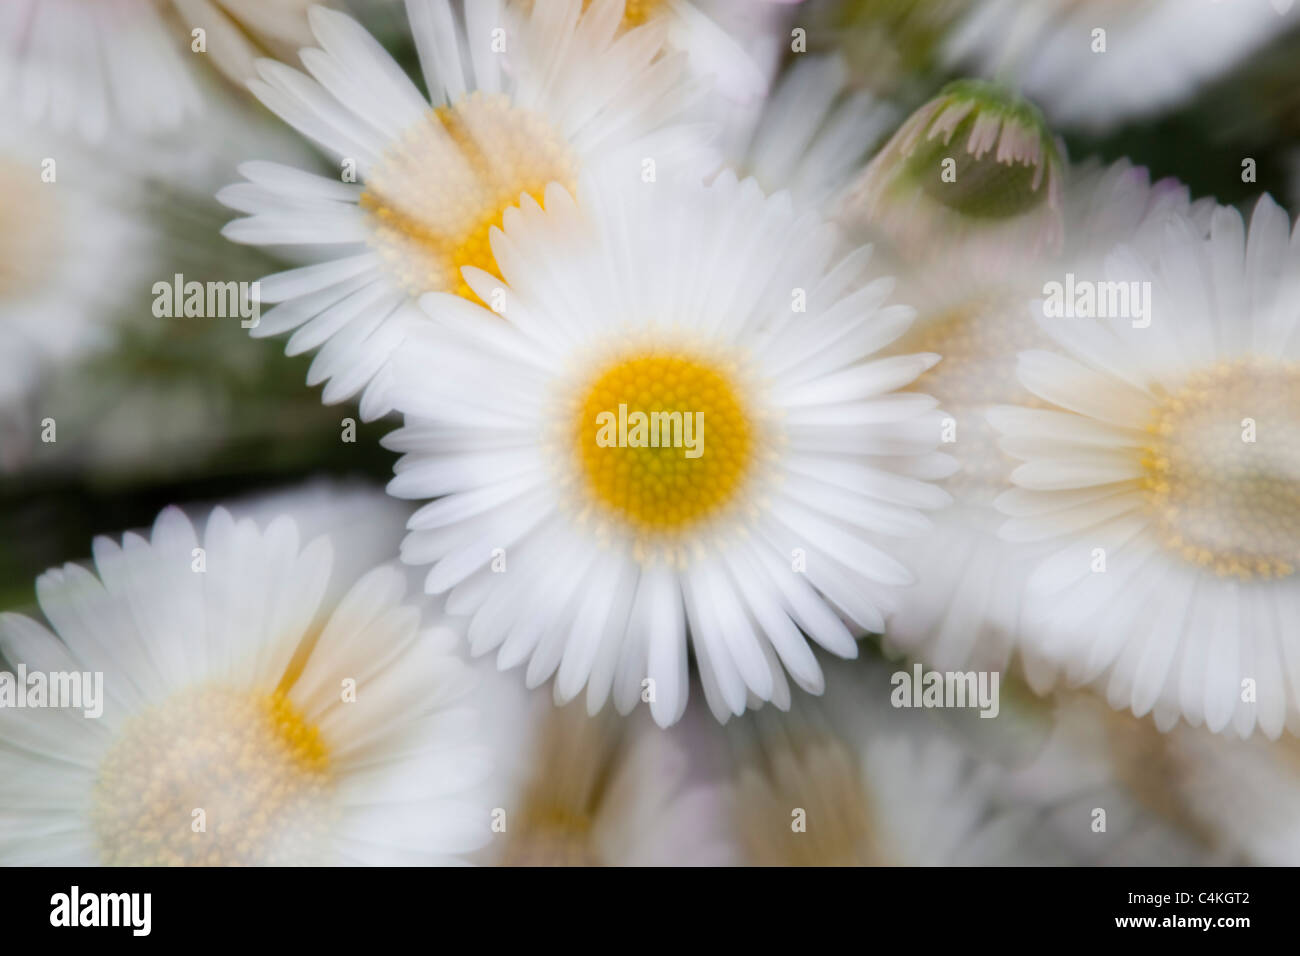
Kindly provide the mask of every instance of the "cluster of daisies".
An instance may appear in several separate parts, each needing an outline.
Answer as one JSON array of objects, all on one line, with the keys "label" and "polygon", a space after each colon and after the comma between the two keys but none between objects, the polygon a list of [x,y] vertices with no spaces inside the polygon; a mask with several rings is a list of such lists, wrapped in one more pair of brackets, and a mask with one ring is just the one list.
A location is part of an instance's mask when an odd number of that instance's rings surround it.
[{"label": "cluster of daisies", "polygon": [[[819,3],[730,0],[372,0],[351,10],[410,39],[420,75],[338,6],[268,0],[16,0],[0,11],[0,90],[31,135],[0,136],[0,166],[31,183],[0,216],[0,429],[20,428],[30,382],[45,366],[100,347],[106,296],[146,301],[158,240],[131,215],[121,135],[197,138],[198,152],[159,149],[148,171],[153,182],[193,183],[244,141],[203,142],[210,63],[283,122],[271,159],[237,156],[239,181],[219,188],[224,238],[284,262],[259,280],[255,337],[285,336],[327,404],[393,423],[382,444],[397,456],[386,492],[330,485],[159,514],[150,532],[94,539],[93,566],[69,562],[36,580],[40,616],[0,613],[0,656],[26,673],[102,675],[102,717],[63,707],[0,706],[0,863],[142,865],[503,863],[552,864],[1270,862],[1300,855],[1300,774],[1274,742],[1300,723],[1300,234],[1267,195],[1246,215],[1124,162],[1070,161],[1047,120],[1093,124],[1099,103],[1129,116],[1168,105],[1288,23],[1275,4],[1151,3]],[[939,670],[1005,673],[999,717],[949,725],[890,707],[891,672],[914,661]],[[862,82],[861,60],[963,65],[972,72],[911,110],[905,93]],[[640,414],[662,422],[664,441],[608,440],[598,423]],[[1217,45],[1216,57],[1190,57],[1174,23]],[[1167,34],[1165,70],[1148,82],[1151,36]],[[697,421],[697,455],[666,436]],[[827,34],[855,38],[832,52],[807,51]],[[1205,785],[1227,769],[1245,783],[1224,792]]]}]

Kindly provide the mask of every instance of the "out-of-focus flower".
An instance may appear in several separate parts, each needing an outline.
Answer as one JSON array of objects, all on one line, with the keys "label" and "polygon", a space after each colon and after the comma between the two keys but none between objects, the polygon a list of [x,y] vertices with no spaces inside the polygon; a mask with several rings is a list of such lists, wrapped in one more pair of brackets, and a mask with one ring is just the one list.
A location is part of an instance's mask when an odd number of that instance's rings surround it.
[{"label": "out-of-focus flower", "polygon": [[262,280],[262,301],[282,303],[264,316],[254,334],[266,336],[297,328],[286,349],[293,355],[320,347],[308,383],[327,382],[322,398],[328,403],[346,400],[363,389],[361,413],[369,419],[390,410],[383,367],[413,315],[408,306],[421,292],[444,291],[474,297],[460,270],[466,265],[496,271],[488,233],[524,195],[539,199],[552,181],[573,188],[580,171],[606,163],[621,170],[625,184],[640,185],[646,158],[663,168],[696,155],[699,140],[691,129],[665,125],[687,102],[689,84],[680,57],[664,55],[665,26],[654,22],[617,35],[619,3],[603,0],[578,18],[578,0],[538,5],[528,21],[507,17],[494,2],[471,3],[462,24],[445,0],[410,0],[412,25],[433,102],[432,108],[386,53],[355,21],[316,7],[310,17],[322,49],[303,50],[303,61],[315,80],[275,61],[262,61],[253,90],[278,115],[342,159],[343,182],[275,164],[252,162],[240,168],[250,182],[223,189],[221,201],[250,216],[230,222],[223,232],[236,241],[267,245],[315,245],[331,259]]},{"label": "out-of-focus flower", "polygon": [[764,865],[1153,865],[1228,862],[1231,856],[1166,785],[1172,782],[1164,755],[1169,738],[1085,696],[1046,705],[1009,680],[1000,684],[998,718],[986,721],[973,714],[892,708],[891,665],[866,655],[861,661],[829,664],[825,699],[803,699],[787,715],[766,711],[728,729],[733,743],[732,819],[741,862]]},{"label": "out-of-focus flower", "polygon": [[[12,418],[38,381],[51,370],[102,348],[114,340],[112,321],[126,300],[147,295],[150,268],[157,264],[157,252],[141,219],[139,185],[117,165],[90,154],[78,144],[42,131],[9,125],[0,141],[0,173],[7,185],[7,200],[0,212],[0,419]],[[20,442],[0,441],[0,470],[14,466]]]},{"label": "out-of-focus flower", "polygon": [[504,865],[553,866],[601,865],[605,866],[726,865],[734,860],[722,788],[702,779],[694,765],[717,725],[705,714],[703,723],[688,719],[668,730],[660,730],[645,713],[626,720],[607,714],[591,717],[577,704],[556,708],[547,695],[526,691],[509,677],[489,670],[483,676],[483,697],[496,768],[490,801],[500,814],[491,847],[483,852],[483,860]]},{"label": "out-of-focus flower", "polygon": [[[762,95],[766,88],[764,75],[753,59],[729,32],[721,28],[707,12],[713,7],[730,7],[732,0],[639,0],[625,0],[618,27],[622,32],[657,21],[666,28],[669,47],[687,53],[692,72],[715,83],[722,94],[731,100],[744,103]],[[538,0],[519,0],[520,6],[528,10],[539,5]],[[581,7],[585,11],[602,0],[582,0]],[[764,16],[763,12],[749,9],[750,18]],[[615,17],[612,2],[606,17]],[[571,8],[567,16],[575,15]]]},{"label": "out-of-focus flower", "polygon": [[1061,157],[1052,135],[1038,110],[1030,103],[986,82],[966,80],[953,82],[910,117],[868,166],[847,201],[852,215],[871,221],[909,256],[925,255],[926,246],[964,243],[995,264],[1022,257],[1028,249],[1058,251],[1061,240],[1063,173]]},{"label": "out-of-focus flower", "polygon": [[1176,106],[1196,92],[1198,87],[1222,74],[1296,21],[1294,11],[1283,11],[1275,0],[1043,0],[1028,4],[1014,0],[976,0],[946,39],[946,59],[954,66],[970,66],[983,75],[1011,82],[1042,105],[1054,124],[1098,129]]},{"label": "out-of-focus flower", "polygon": [[589,711],[597,712],[611,695],[623,713],[636,706],[647,678],[654,687],[650,707],[660,725],[677,721],[687,704],[687,622],[708,701],[719,720],[744,711],[749,700],[790,701],[785,671],[806,691],[819,692],[822,677],[804,635],[845,658],[858,653],[849,625],[878,631],[910,573],[864,535],[917,533],[930,526],[921,510],[944,506],[949,498],[926,480],[945,470],[932,398],[895,393],[935,363],[934,354],[870,360],[909,327],[911,308],[884,305],[894,282],[869,277],[867,248],[839,257],[839,235],[816,215],[792,212],[788,197],[765,198],[755,184],[725,172],[711,185],[661,183],[642,191],[586,181],[576,201],[557,185],[547,189],[545,212],[531,199],[509,212],[491,243],[506,280],[469,268],[465,279],[498,313],[446,294],[423,299],[434,321],[412,331],[394,358],[395,404],[407,421],[385,444],[405,454],[388,489],[400,498],[442,497],[413,516],[402,556],[410,563],[431,563],[426,590],[449,593],[453,613],[471,613],[470,640],[476,655],[498,648],[502,669],[528,661],[527,682],[533,687],[557,672],[555,699],[565,703],[587,686]]},{"label": "out-of-focus flower", "polygon": [[322,0],[7,0],[0,12],[0,96],[12,99],[27,123],[47,123],[60,132],[75,131],[90,141],[121,140],[113,131],[139,136],[177,128],[186,120],[207,112],[201,72],[210,64],[240,88],[255,75],[254,60],[261,55],[293,60],[298,48],[312,41],[306,14],[309,6]]},{"label": "out-of-focus flower", "polygon": [[1069,169],[1062,220],[1065,243],[1059,256],[1031,247],[990,269],[983,258],[977,233],[968,244],[942,244],[933,254],[912,259],[903,271],[903,296],[918,307],[917,323],[893,347],[897,352],[934,351],[945,358],[917,382],[915,388],[934,395],[950,418],[943,448],[960,463],[960,469],[942,484],[955,498],[955,506],[936,515],[933,532],[899,542],[897,554],[918,573],[918,585],[905,591],[898,611],[887,624],[889,643],[938,668],[1004,668],[1018,648],[1033,686],[1046,692],[1056,673],[1023,639],[1024,585],[1045,545],[1001,540],[997,532],[1004,519],[992,505],[1007,488],[1014,462],[997,448],[997,433],[987,421],[986,410],[997,404],[1033,401],[1015,377],[1016,352],[1050,342],[1033,320],[1032,305],[1049,281],[1065,282],[1070,274],[1094,279],[1104,274],[1104,260],[1119,243],[1151,247],[1170,220],[1183,215],[1208,226],[1209,204],[1190,202],[1187,189],[1171,179],[1152,184],[1146,171],[1121,160],[1107,168],[1093,162]]},{"label": "out-of-focus flower", "polygon": [[806,28],[809,48],[816,52],[836,52],[843,55],[850,68],[853,86],[902,102],[915,102],[937,86],[944,71],[944,43],[949,31],[975,0],[832,0],[797,7],[796,25]]},{"label": "out-of-focus flower", "polygon": [[798,204],[820,208],[829,214],[864,160],[897,120],[895,110],[866,91],[847,91],[847,69],[840,57],[800,57],[781,79],[770,98],[748,109],[737,110],[733,105],[718,108],[723,121],[725,158],[740,176],[753,176],[767,192],[789,189]]},{"label": "out-of-focus flower", "polygon": [[1156,782],[1168,793],[1176,796],[1213,836],[1225,846],[1238,848],[1248,864],[1266,866],[1295,866],[1300,864],[1300,759],[1295,738],[1288,735],[1274,742],[1256,736],[1245,742],[1227,734],[1215,735],[1200,729],[1178,728],[1164,736],[1169,755]]},{"label": "out-of-focus flower", "polygon": [[334,548],[324,536],[302,547],[294,520],[282,515],[263,529],[218,507],[208,519],[202,538],[177,508],[162,512],[148,540],[136,534],[94,541],[96,574],[74,563],[48,572],[37,581],[37,596],[54,632],[19,614],[0,615],[0,652],[28,681],[10,685],[31,698],[31,675],[76,675],[84,692],[77,708],[0,708],[0,797],[9,812],[0,833],[0,859],[9,864],[217,864],[438,863],[483,846],[489,836],[487,810],[460,799],[484,769],[462,698],[471,684],[468,668],[450,653],[460,636],[447,626],[422,627],[418,608],[403,604],[403,572],[384,565],[364,575],[334,606],[322,607]]},{"label": "out-of-focus flower", "polygon": [[289,62],[294,59],[298,49],[311,43],[312,37],[307,18],[308,8],[322,0],[172,0],[184,35],[189,37],[196,28],[205,30],[205,52],[217,69],[228,79],[241,86],[256,76],[255,59],[270,55]]},{"label": "out-of-focus flower", "polygon": [[200,111],[200,94],[184,58],[190,37],[180,36],[154,0],[10,0],[0,7],[0,96],[13,101],[27,122],[49,121],[59,131],[75,130],[94,142],[103,139],[110,130],[123,127],[137,134],[175,125]]},{"label": "out-of-focus flower", "polygon": [[1258,725],[1269,737],[1300,726],[1300,677],[1292,666],[1297,650],[1288,624],[1297,615],[1300,526],[1300,240],[1292,238],[1289,217],[1266,197],[1256,206],[1248,228],[1234,209],[1216,209],[1208,233],[1192,219],[1170,222],[1155,249],[1121,248],[1108,261],[1104,281],[1067,276],[1039,307],[1039,324],[1058,350],[1021,353],[1018,379],[1044,407],[995,409],[988,414],[1006,452],[1023,462],[1010,476],[1016,488],[998,498],[998,508],[1011,517],[1000,533],[1011,541],[1052,541],[1055,547],[1029,580],[1027,596],[1035,648],[1077,682],[1099,681],[1112,705],[1152,714],[1165,729],[1180,719],[1218,731],[1230,725],[1244,737]]}]

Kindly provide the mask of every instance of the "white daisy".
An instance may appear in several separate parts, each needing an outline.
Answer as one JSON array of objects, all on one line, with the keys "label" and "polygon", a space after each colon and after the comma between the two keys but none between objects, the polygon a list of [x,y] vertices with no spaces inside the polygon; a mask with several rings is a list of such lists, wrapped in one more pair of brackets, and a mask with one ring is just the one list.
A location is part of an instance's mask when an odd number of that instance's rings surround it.
[{"label": "white daisy", "polygon": [[293,519],[280,517],[263,528],[216,508],[200,538],[179,509],[161,513],[149,539],[127,533],[120,545],[104,537],[94,541],[96,574],[74,563],[48,572],[36,581],[41,608],[54,630],[19,614],[0,614],[0,650],[11,666],[30,674],[102,674],[102,716],[90,717],[80,710],[0,708],[0,801],[8,810],[0,829],[0,860],[7,864],[286,864],[450,862],[488,839],[489,812],[461,797],[482,773],[483,754],[474,744],[471,714],[459,702],[469,686],[469,670],[449,652],[459,637],[446,626],[421,627],[419,609],[402,603],[404,574],[390,565],[366,573],[333,607],[320,604],[330,576],[332,544],[323,536],[302,547]]},{"label": "white daisy", "polygon": [[741,176],[753,176],[768,192],[787,188],[797,202],[831,210],[863,162],[897,121],[896,111],[867,92],[847,89],[848,69],[841,57],[801,56],[781,78],[769,98],[739,110],[734,104],[721,104],[716,108],[723,125],[723,152],[729,163]]},{"label": "white daisy", "polygon": [[1128,715],[1111,710],[1091,695],[1062,694],[1052,701],[1050,712],[1030,718],[1050,728],[1041,748],[1030,761],[1008,769],[998,787],[1004,798],[1018,805],[1038,807],[1043,832],[1074,865],[1147,866],[1240,865],[1241,855],[1196,813],[1179,788],[1185,774],[1171,737]]},{"label": "white daisy", "polygon": [[155,0],[7,0],[0,8],[0,97],[14,103],[26,122],[47,121],[60,131],[74,130],[96,142],[120,124],[135,134],[177,125],[200,110],[200,96],[185,58],[189,55],[190,35],[169,19]]},{"label": "white daisy", "polygon": [[1055,124],[1100,128],[1175,107],[1292,25],[1296,12],[1280,7],[1281,0],[1044,0],[1030,4],[1012,0],[976,0],[948,38],[945,52],[952,67],[970,67],[981,74],[1013,80],[1023,92],[1041,104]]},{"label": "white daisy", "polygon": [[1187,728],[1178,728],[1165,736],[1172,770],[1164,784],[1184,802],[1206,830],[1227,847],[1237,850],[1251,866],[1300,866],[1300,754],[1293,736],[1270,741],[1257,736],[1247,741]]},{"label": "white daisy", "polygon": [[998,530],[1004,520],[992,505],[1005,489],[1015,462],[1001,452],[985,414],[991,406],[1031,400],[1015,377],[1016,352],[1050,343],[1027,312],[1027,304],[1041,296],[1046,282],[1101,275],[1105,256],[1120,242],[1149,247],[1172,217],[1187,216],[1208,225],[1209,205],[1191,203],[1187,189],[1171,179],[1152,183],[1146,171],[1122,160],[1106,168],[1092,162],[1068,170],[1060,225],[1064,247],[1058,256],[1030,247],[990,269],[981,248],[967,257],[968,246],[981,244],[978,231],[966,243],[940,244],[930,257],[910,261],[904,276],[905,296],[919,307],[917,323],[893,348],[898,351],[934,351],[945,358],[913,386],[936,396],[951,419],[943,448],[960,463],[960,470],[942,483],[957,505],[937,515],[930,534],[900,542],[898,553],[918,574],[918,584],[905,592],[888,629],[889,643],[939,668],[1004,669],[1017,649],[1033,686],[1045,692],[1056,677],[1053,667],[1022,641],[1025,582],[1048,545],[1000,540]]},{"label": "white daisy", "polygon": [[202,28],[204,33],[206,59],[228,79],[241,86],[256,75],[255,60],[260,57],[273,56],[286,61],[294,61],[298,49],[313,42],[307,16],[308,9],[320,0],[171,0],[184,36],[191,37],[193,29]]},{"label": "white daisy", "polygon": [[691,95],[681,56],[663,54],[667,25],[658,21],[621,31],[621,0],[598,0],[583,14],[580,0],[537,4],[527,21],[489,0],[468,4],[462,21],[446,0],[409,0],[408,7],[432,105],[366,31],[345,15],[314,7],[309,18],[321,48],[301,52],[311,78],[276,61],[261,61],[252,89],[268,107],[341,160],[342,182],[275,164],[252,161],[240,169],[250,181],[221,191],[221,201],[250,216],[229,223],[223,233],[237,242],[322,247],[322,262],[269,277],[261,285],[262,301],[282,303],[264,316],[254,335],[267,336],[297,328],[286,349],[293,355],[321,347],[308,376],[309,385],[325,382],[324,402],[343,401],[365,388],[361,414],[370,419],[388,411],[387,376],[378,374],[413,316],[413,297],[433,290],[474,297],[459,270],[466,265],[495,270],[487,234],[524,194],[539,199],[551,181],[573,187],[580,171],[604,164],[620,169],[625,183],[639,183],[647,160],[664,167],[697,155],[697,132],[664,124],[688,104]]},{"label": "white daisy", "polygon": [[469,637],[475,654],[496,649],[503,669],[528,661],[527,682],[533,687],[557,672],[555,699],[566,703],[587,684],[589,711],[599,711],[611,693],[623,713],[635,706],[649,679],[651,711],[661,725],[676,721],[686,704],[688,628],[710,705],[719,718],[743,712],[749,699],[789,702],[783,666],[804,690],[819,692],[822,677],[803,634],[844,657],[857,654],[850,625],[877,632],[910,573],[866,536],[917,533],[929,526],[919,509],[943,506],[949,498],[926,480],[947,470],[949,460],[932,452],[938,433],[933,399],[893,393],[935,363],[934,354],[871,361],[872,354],[901,335],[913,317],[909,307],[884,305],[893,280],[868,281],[868,248],[835,260],[840,236],[814,214],[796,215],[787,196],[765,198],[754,183],[724,172],[711,186],[667,182],[632,190],[586,184],[577,203],[558,185],[547,188],[545,212],[529,198],[491,238],[505,280],[467,268],[464,280],[500,314],[446,294],[423,299],[433,321],[412,332],[394,358],[395,404],[407,421],[385,444],[406,453],[388,490],[401,498],[443,497],[414,515],[402,555],[409,563],[432,563],[426,590],[451,593],[452,612],[473,614]]},{"label": "white daisy", "polygon": [[255,75],[254,60],[265,55],[293,61],[299,48],[312,42],[306,11],[316,0],[8,0],[0,11],[0,96],[11,97],[27,122],[47,121],[60,132],[74,130],[95,143],[106,139],[110,131],[123,126],[135,135],[177,129],[184,121],[207,113],[206,99],[211,95],[198,71],[210,65],[240,87]]},{"label": "white daisy", "polygon": [[1055,712],[1010,681],[1000,685],[1000,709],[996,719],[984,720],[974,711],[924,711],[891,708],[893,665],[866,657],[862,661],[828,666],[826,699],[804,700],[786,716],[766,711],[729,730],[738,739],[734,789],[738,840],[745,862],[773,865],[1112,865],[1229,862],[1231,857],[1214,848],[1204,828],[1161,789],[1169,764],[1154,758],[1166,738],[1123,723],[1123,717],[1086,699],[1063,702]]},{"label": "white daisy", "polygon": [[489,787],[494,815],[493,844],[482,853],[483,860],[500,865],[556,866],[561,865],[640,866],[726,865],[734,861],[734,852],[727,838],[727,807],[720,787],[696,778],[710,744],[717,744],[717,725],[708,714],[692,714],[671,729],[661,730],[643,713],[626,720],[607,714],[590,717],[578,703],[556,708],[546,693],[527,691],[510,676],[484,668],[481,694],[497,770]]},{"label": "white daisy", "polygon": [[[746,103],[762,96],[767,86],[766,78],[754,55],[716,21],[716,15],[733,13],[730,0],[626,0],[621,28],[625,30],[658,21],[667,27],[670,46],[687,54],[692,72],[711,81],[723,96],[737,103]],[[770,19],[770,10],[747,11],[748,26],[756,26]],[[600,0],[583,0],[584,10]],[[761,27],[754,40],[762,39],[766,32]],[[533,6],[538,0],[520,0],[526,6]]]},{"label": "white daisy", "polygon": [[[113,321],[130,301],[147,302],[149,271],[158,260],[139,215],[140,192],[123,170],[61,137],[11,124],[0,137],[0,177],[6,185],[6,200],[0,207],[0,419],[23,418],[25,435],[36,433],[41,416],[32,416],[22,403],[50,370],[103,348],[113,340]],[[17,465],[16,457],[31,441],[0,441],[0,469]]]},{"label": "white daisy", "polygon": [[[842,726],[814,707],[811,712],[779,715],[764,711],[736,734],[748,738],[738,745],[734,788],[736,836],[742,860],[749,865],[776,866],[979,866],[1065,862],[1033,805],[1019,806],[1002,798],[999,787],[1004,771],[998,764],[972,756],[934,727],[923,714],[881,714],[857,726]],[[863,691],[862,680],[851,680],[850,687]],[[873,666],[868,672],[884,677],[883,669]]]},{"label": "white daisy", "polygon": [[[1037,649],[1076,682],[1101,681],[1111,705],[1154,714],[1159,727],[1168,728],[1179,718],[1248,735],[1257,723],[1268,736],[1299,727],[1300,657],[1287,625],[1299,608],[1296,569],[1300,561],[1300,378],[1297,374],[1300,309],[1300,239],[1292,239],[1288,216],[1265,196],[1246,227],[1237,211],[1216,209],[1208,233],[1195,221],[1171,220],[1157,248],[1122,247],[1107,262],[1106,281],[1137,284],[1096,287],[1091,310],[1108,318],[1045,318],[1044,302],[1035,306],[1039,324],[1060,351],[1028,351],[1019,355],[1018,378],[1041,407],[993,409],[989,416],[1006,452],[1022,462],[997,506],[1011,517],[1000,533],[1009,540],[1053,540],[1055,553],[1037,568],[1027,587]],[[1088,310],[1087,286],[1079,286],[1071,306]],[[1131,304],[1126,310],[1119,293],[1129,291]]]},{"label": "white daisy", "polygon": [[[1006,486],[1012,464],[999,450],[985,414],[989,406],[1027,399],[1014,374],[1016,351],[1047,343],[1025,309],[1050,281],[1064,281],[1068,273],[1093,277],[1117,242],[1150,243],[1171,216],[1190,215],[1208,223],[1209,205],[1192,206],[1185,188],[1170,179],[1152,184],[1146,171],[1123,160],[1105,168],[1096,163],[1066,166],[1039,111],[1015,96],[985,84],[963,84],[922,107],[864,173],[841,218],[853,232],[879,237],[896,260],[905,299],[918,307],[918,319],[892,352],[936,352],[945,358],[913,387],[935,395],[949,416],[942,439],[961,469],[943,482],[957,505],[937,515],[931,533],[899,542],[898,552],[918,574],[918,585],[906,591],[886,634],[890,645],[939,668],[1005,669],[1020,639],[1023,585],[1043,547],[998,540],[997,530],[1002,520],[991,505]],[[1015,163],[1012,152],[971,150],[980,129],[1017,142],[1041,144],[1036,166]],[[1022,659],[1033,685],[1045,691],[1055,678],[1053,668],[1022,647]],[[940,159],[966,152],[954,182],[940,179]],[[936,130],[954,130],[945,113],[960,117],[946,148]]]}]

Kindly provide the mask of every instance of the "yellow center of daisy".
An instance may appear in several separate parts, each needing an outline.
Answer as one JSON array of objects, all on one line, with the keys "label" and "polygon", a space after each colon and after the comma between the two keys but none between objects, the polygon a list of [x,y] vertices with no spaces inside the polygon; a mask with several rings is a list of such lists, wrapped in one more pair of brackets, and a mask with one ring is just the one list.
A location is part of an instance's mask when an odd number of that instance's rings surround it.
[{"label": "yellow center of daisy", "polygon": [[317,729],[280,693],[262,695],[211,687],[184,692],[127,722],[102,761],[94,790],[91,819],[101,859],[105,865],[263,865],[318,864],[328,861],[327,836],[333,813],[328,751]]},{"label": "yellow center of daisy", "polygon": [[572,431],[589,495],[608,511],[641,533],[668,534],[684,530],[719,513],[733,500],[749,472],[754,453],[754,428],[740,393],[728,371],[707,360],[687,354],[648,352],[623,358],[600,371],[581,399]]},{"label": "yellow center of daisy", "polygon": [[513,106],[507,96],[473,92],[452,105],[436,109],[389,148],[380,163],[370,170],[360,202],[373,226],[372,242],[395,279],[412,295],[433,291],[450,292],[478,301],[461,274],[462,267],[473,266],[498,275],[488,239],[492,226],[500,227],[506,210],[527,194],[541,204],[546,186],[555,181],[574,192],[578,162],[562,135],[541,115]]},{"label": "yellow center of daisy", "polygon": [[1300,562],[1300,366],[1264,358],[1221,363],[1191,375],[1180,388],[1164,396],[1153,412],[1149,443],[1142,449],[1143,487],[1165,544],[1187,560],[1222,575],[1247,579],[1289,576]]},{"label": "yellow center of daisy", "polygon": [[0,213],[0,296],[12,297],[24,294],[40,286],[57,259],[60,241],[57,225],[59,218],[55,195],[56,185],[41,183],[31,168],[6,161],[0,161],[0,181],[22,184],[7,191]]},{"label": "yellow center of daisy", "polygon": [[[667,0],[626,0],[624,14],[620,25],[627,30],[644,24],[667,8]],[[523,6],[531,12],[536,0],[524,0]],[[583,14],[589,10],[592,0],[583,0]]]},{"label": "yellow center of daisy", "polygon": [[[624,27],[630,28],[642,25],[664,10],[666,6],[665,0],[626,0],[623,22]],[[584,11],[590,7],[591,0],[584,0]]]}]

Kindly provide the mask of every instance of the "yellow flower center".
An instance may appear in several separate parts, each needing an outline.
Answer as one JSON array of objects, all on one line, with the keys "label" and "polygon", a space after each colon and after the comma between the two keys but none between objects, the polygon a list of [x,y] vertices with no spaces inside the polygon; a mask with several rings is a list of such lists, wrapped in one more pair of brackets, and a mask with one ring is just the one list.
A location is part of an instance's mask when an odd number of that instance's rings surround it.
[{"label": "yellow flower center", "polygon": [[497,276],[498,272],[488,239],[492,226],[501,227],[504,213],[526,194],[541,204],[546,186],[555,181],[574,192],[578,162],[561,134],[541,115],[513,106],[507,96],[473,92],[450,106],[437,108],[389,148],[382,161],[369,172],[360,204],[370,215],[374,231],[372,242],[396,280],[413,296],[432,291],[449,292],[478,301],[461,274],[462,267],[475,266]]},{"label": "yellow flower center", "polygon": [[[667,6],[666,0],[626,0],[624,14],[621,24],[622,28],[629,29],[643,25],[654,17],[665,10]],[[535,0],[523,0],[523,6],[528,12],[532,10]],[[587,12],[591,5],[591,0],[583,0],[583,14]]]},{"label": "yellow flower center", "polygon": [[588,493],[604,510],[642,534],[665,535],[684,530],[718,514],[733,501],[751,469],[755,448],[754,424],[730,371],[698,356],[649,351],[622,358],[601,370],[582,396],[572,431]]},{"label": "yellow flower center", "polygon": [[[623,27],[628,28],[639,26],[647,22],[662,11],[666,5],[665,0],[626,0],[625,11],[623,19]],[[590,5],[591,0],[584,0],[584,12]]]},{"label": "yellow flower center", "polygon": [[101,861],[106,865],[264,865],[328,863],[327,837],[334,815],[328,750],[317,731],[280,692],[264,695],[207,687],[182,693],[128,721],[102,761],[94,791],[91,818]]},{"label": "yellow flower center", "polygon": [[43,280],[47,279],[58,256],[61,242],[58,230],[59,212],[56,194],[59,186],[41,182],[37,169],[14,162],[0,161],[0,181],[18,185],[7,191],[3,207],[0,211],[0,296],[16,297],[39,287]]},{"label": "yellow flower center", "polygon": [[1227,361],[1191,375],[1179,389],[1165,395],[1153,412],[1149,442],[1142,450],[1143,488],[1165,544],[1187,560],[1219,574],[1243,579],[1284,577],[1293,573],[1300,559],[1300,366],[1267,359]]}]

